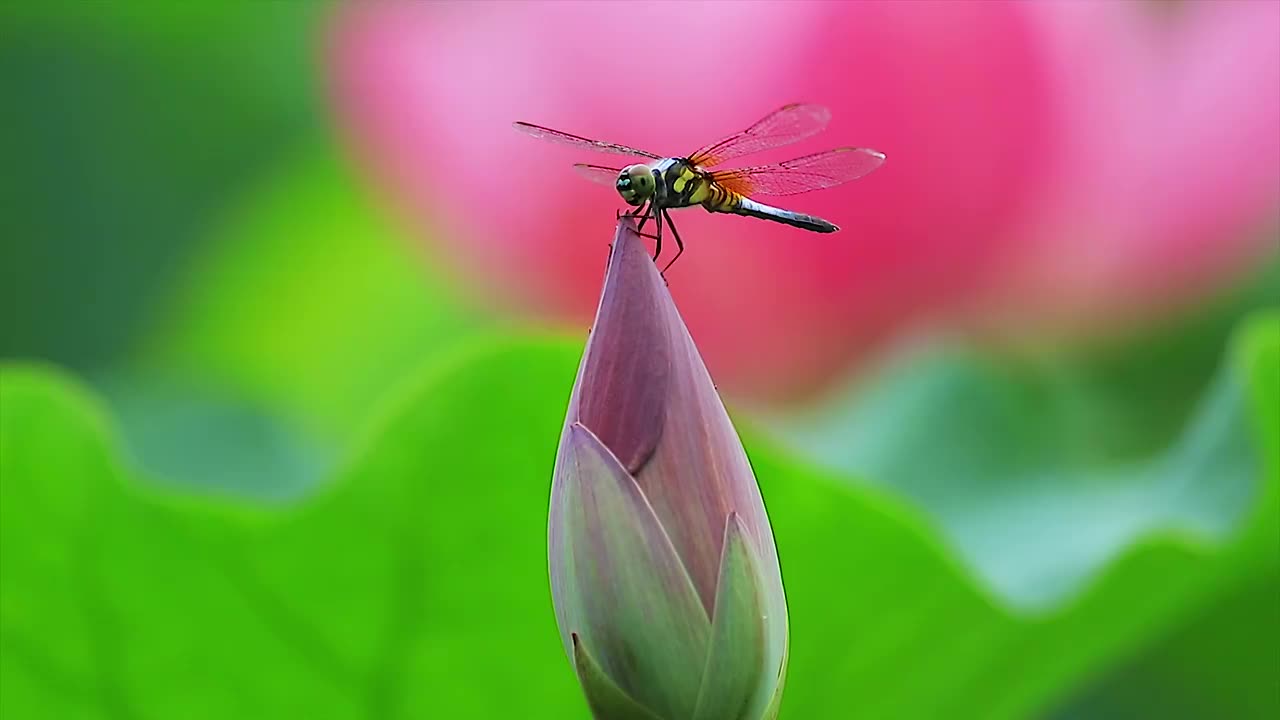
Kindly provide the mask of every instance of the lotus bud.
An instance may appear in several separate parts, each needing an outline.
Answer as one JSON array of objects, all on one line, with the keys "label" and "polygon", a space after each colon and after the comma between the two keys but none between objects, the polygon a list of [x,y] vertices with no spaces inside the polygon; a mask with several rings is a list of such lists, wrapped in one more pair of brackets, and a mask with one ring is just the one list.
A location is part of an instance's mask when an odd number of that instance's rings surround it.
[{"label": "lotus bud", "polygon": [[595,320],[576,378],[557,457],[550,502],[549,563],[556,617],[565,649],[596,720],[772,720],[777,714],[785,674],[788,636],[786,606],[774,539],[750,463],[690,335],[630,219],[623,219],[618,227]]}]

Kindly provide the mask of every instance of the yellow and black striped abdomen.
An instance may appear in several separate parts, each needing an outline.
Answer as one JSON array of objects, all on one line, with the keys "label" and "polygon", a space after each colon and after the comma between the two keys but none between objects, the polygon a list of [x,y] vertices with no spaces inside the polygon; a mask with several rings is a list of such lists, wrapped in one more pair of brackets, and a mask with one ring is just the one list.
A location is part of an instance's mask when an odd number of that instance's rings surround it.
[{"label": "yellow and black striped abdomen", "polygon": [[708,211],[737,214],[772,221],[815,232],[830,233],[839,230],[838,226],[815,216],[783,209],[761,203],[709,181],[708,197],[702,204]]},{"label": "yellow and black striped abdomen", "polygon": [[704,178],[702,180],[704,197],[698,199],[698,203],[711,212],[733,213],[742,201],[742,196],[711,181]]}]

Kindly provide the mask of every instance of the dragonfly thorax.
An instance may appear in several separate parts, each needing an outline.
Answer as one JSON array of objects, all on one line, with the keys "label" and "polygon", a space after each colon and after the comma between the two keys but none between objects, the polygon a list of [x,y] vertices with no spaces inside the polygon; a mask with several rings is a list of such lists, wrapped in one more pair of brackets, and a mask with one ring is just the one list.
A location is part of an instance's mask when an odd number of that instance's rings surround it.
[{"label": "dragonfly thorax", "polygon": [[653,195],[656,187],[656,181],[653,170],[650,166],[642,164],[633,164],[621,170],[616,183],[616,188],[624,201],[633,206],[640,206]]}]

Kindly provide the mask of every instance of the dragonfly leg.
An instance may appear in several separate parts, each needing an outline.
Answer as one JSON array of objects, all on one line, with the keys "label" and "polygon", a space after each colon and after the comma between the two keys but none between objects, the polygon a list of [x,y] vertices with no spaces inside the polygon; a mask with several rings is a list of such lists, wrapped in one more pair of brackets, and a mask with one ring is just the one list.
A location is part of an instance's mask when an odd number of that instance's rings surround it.
[{"label": "dragonfly leg", "polygon": [[636,217],[639,217],[640,221],[637,226],[637,231],[642,230],[650,215],[650,213],[653,209],[651,202],[643,212],[637,211]]},{"label": "dragonfly leg", "polygon": [[647,208],[642,207],[626,213],[621,216],[632,217],[641,217],[641,222],[637,225],[636,234],[642,237],[657,240],[658,236],[654,234],[642,232],[643,224],[647,221],[652,205]]},{"label": "dragonfly leg", "polygon": [[623,211],[619,209],[615,210],[616,219],[622,219],[623,217],[636,218],[647,215],[647,209],[644,203],[640,204],[642,205]]},{"label": "dragonfly leg", "polygon": [[675,225],[666,209],[665,208],[659,211],[666,219],[667,224],[670,228],[678,248],[676,253],[665,266],[662,271],[663,275],[671,267],[684,251],[684,246],[682,240],[679,235]]},{"label": "dragonfly leg", "polygon": [[656,263],[661,253],[662,246],[663,222],[662,210],[651,205],[651,210],[657,226],[655,241],[655,250],[653,260]]}]

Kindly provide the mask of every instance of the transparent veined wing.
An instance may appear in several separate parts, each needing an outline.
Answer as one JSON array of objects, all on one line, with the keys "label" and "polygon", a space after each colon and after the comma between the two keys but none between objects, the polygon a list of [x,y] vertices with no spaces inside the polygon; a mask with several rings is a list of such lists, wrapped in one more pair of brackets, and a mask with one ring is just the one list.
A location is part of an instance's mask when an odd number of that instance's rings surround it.
[{"label": "transparent veined wing", "polygon": [[837,186],[864,176],[881,166],[885,159],[885,154],[866,148],[843,147],[818,153],[771,165],[757,166],[711,173],[710,178],[723,187],[746,196],[759,195],[792,195]]},{"label": "transparent veined wing", "polygon": [[594,140],[523,122],[516,122],[512,124],[516,130],[541,139],[600,152],[657,159],[662,159],[659,155],[623,145]]},{"label": "transparent veined wing", "polygon": [[614,186],[618,179],[621,169],[587,164],[576,164],[572,167],[582,176],[594,182],[605,185]]},{"label": "transparent veined wing", "polygon": [[818,133],[825,129],[831,117],[830,111],[822,106],[810,104],[789,104],[772,113],[747,129],[699,149],[688,158],[697,167],[705,168],[717,165],[734,158],[794,143]]}]

